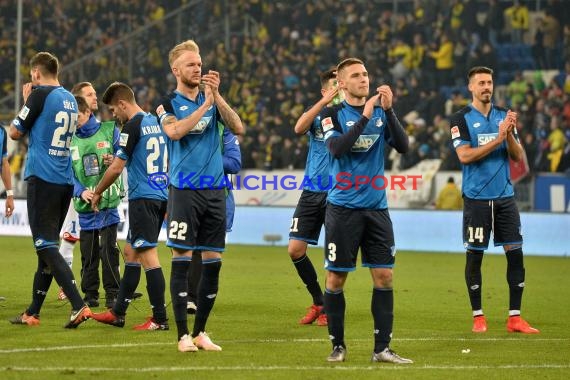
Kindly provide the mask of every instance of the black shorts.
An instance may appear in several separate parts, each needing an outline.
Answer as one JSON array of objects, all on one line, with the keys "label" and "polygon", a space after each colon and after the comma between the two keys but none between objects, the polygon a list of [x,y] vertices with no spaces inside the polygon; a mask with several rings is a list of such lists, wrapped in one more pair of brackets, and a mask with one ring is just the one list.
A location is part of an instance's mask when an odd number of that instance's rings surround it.
[{"label": "black shorts", "polygon": [[463,221],[463,239],[465,248],[476,250],[484,250],[488,248],[491,231],[493,232],[494,245],[497,246],[522,244],[520,216],[518,210],[514,197],[506,198],[502,198],[495,200],[474,200],[466,197],[464,198]]},{"label": "black shorts", "polygon": [[166,214],[167,202],[153,199],[137,199],[129,201],[129,229],[127,237],[127,241],[133,248],[138,249],[143,248],[156,247],[161,228]]},{"label": "black shorts", "polygon": [[372,268],[390,268],[394,266],[396,253],[392,223],[387,209],[381,210],[372,210],[352,209],[330,204],[326,207],[325,228],[325,270],[347,272],[355,270],[359,247],[362,253],[362,266]]},{"label": "black shorts", "polygon": [[292,219],[289,237],[291,239],[304,241],[315,246],[318,242],[321,229],[325,220],[327,192],[316,192],[304,190],[300,197]]},{"label": "black shorts", "polygon": [[35,176],[33,176],[27,179],[27,208],[30,227],[34,243],[36,249],[40,249],[59,246],[59,235],[67,213],[73,194],[73,185],[66,185],[54,184],[43,180]]},{"label": "black shorts", "polygon": [[226,208],[225,189],[206,189],[202,190],[180,189],[170,186],[167,210],[168,217],[167,236],[167,246],[184,250],[194,250],[224,252],[225,247],[226,219]]}]

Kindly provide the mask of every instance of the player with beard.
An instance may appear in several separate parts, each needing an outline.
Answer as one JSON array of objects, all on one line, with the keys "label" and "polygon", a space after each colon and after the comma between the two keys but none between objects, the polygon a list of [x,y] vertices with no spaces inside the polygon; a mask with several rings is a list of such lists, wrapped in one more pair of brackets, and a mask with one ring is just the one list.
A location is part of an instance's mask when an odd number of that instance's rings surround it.
[{"label": "player with beard", "polygon": [[[168,141],[170,182],[167,212],[168,216],[167,245],[172,248],[172,264],[170,285],[173,309],[178,335],[178,351],[189,352],[200,350],[221,351],[221,347],[213,343],[204,330],[217,295],[222,256],[225,247],[226,211],[225,180],[218,124],[220,121],[235,134],[243,134],[244,128],[238,115],[228,104],[219,92],[220,77],[218,72],[211,70],[202,76],[202,61],[198,45],[190,39],[175,46],[169,53],[169,64],[177,82],[176,90],[163,99],[156,112]],[[187,327],[188,271],[194,249],[202,251],[202,276],[198,292],[198,306],[191,335]]]},{"label": "player with beard", "polygon": [[483,333],[487,331],[487,324],[482,308],[481,293],[482,279],[481,268],[484,250],[488,248],[491,230],[493,234],[495,246],[503,246],[507,261],[507,280],[509,287],[509,308],[507,324],[507,331],[531,334],[540,333],[537,329],[530,326],[520,315],[525,276],[523,261],[521,226],[519,213],[514,197],[513,185],[510,179],[509,157],[515,161],[521,160],[524,153],[516,131],[517,113],[496,106],[492,103],[493,87],[493,69],[477,65],[468,72],[468,87],[472,95],[472,103],[453,115],[450,120],[452,142],[462,166],[462,191],[464,200],[463,217],[463,238],[466,254],[465,279],[467,286],[474,320],[472,331],[476,333]]}]

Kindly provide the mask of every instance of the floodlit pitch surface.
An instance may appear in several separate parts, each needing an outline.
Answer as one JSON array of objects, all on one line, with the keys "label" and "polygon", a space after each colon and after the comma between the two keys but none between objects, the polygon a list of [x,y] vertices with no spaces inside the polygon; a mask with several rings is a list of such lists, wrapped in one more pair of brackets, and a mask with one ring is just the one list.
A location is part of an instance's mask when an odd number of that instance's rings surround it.
[{"label": "floodlit pitch surface", "polygon": [[[57,287],[54,280],[42,310],[40,327],[11,326],[8,319],[22,312],[30,301],[32,277],[37,263],[30,238],[1,238],[0,296],[6,297],[0,304],[0,379],[39,378],[43,379],[80,378],[131,379],[152,378],[311,379],[344,378],[357,379],[384,378],[443,379],[447,378],[484,379],[568,379],[570,375],[570,260],[566,258],[526,257],[527,286],[523,300],[523,316],[542,332],[537,335],[508,334],[505,327],[508,304],[508,292],[505,276],[506,260],[500,255],[487,255],[483,265],[483,305],[488,321],[488,333],[471,334],[471,315],[463,277],[464,254],[398,252],[394,279],[395,291],[395,318],[392,348],[401,355],[414,360],[414,365],[372,364],[370,360],[373,344],[370,308],[371,280],[367,269],[361,268],[350,274],[345,291],[347,304],[346,325],[347,361],[339,364],[330,364],[325,360],[331,350],[326,327],[298,325],[298,321],[311,301],[289,258],[285,247],[229,246],[224,256],[218,298],[207,327],[212,340],[223,347],[223,352],[181,353],[177,351],[175,324],[170,304],[167,309],[170,319],[170,331],[133,331],[132,327],[150,315],[143,274],[138,290],[145,294],[143,298],[132,303],[127,316],[126,326],[122,329],[88,321],[75,330],[63,329],[71,306],[57,300]],[[167,303],[171,302],[169,290],[170,253],[161,243],[160,254],[166,277]],[[309,254],[323,283],[322,249],[312,247]],[[75,251],[74,273],[79,277],[80,256],[78,245]]]}]

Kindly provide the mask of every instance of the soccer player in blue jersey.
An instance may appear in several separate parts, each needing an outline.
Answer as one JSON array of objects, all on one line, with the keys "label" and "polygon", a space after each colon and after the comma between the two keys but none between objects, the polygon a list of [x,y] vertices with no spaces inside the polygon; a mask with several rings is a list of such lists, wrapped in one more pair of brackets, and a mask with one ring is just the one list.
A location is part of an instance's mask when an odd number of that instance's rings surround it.
[{"label": "soccer player in blue jersey", "polygon": [[39,52],[30,59],[31,81],[23,86],[23,95],[25,104],[10,126],[10,137],[16,140],[21,139],[25,134],[29,134],[29,147],[24,176],[27,183],[27,205],[30,226],[38,260],[38,265],[34,276],[32,301],[29,307],[20,315],[11,320],[12,324],[38,325],[40,311],[53,278],[63,289],[70,301],[72,308],[71,316],[65,327],[74,328],[91,316],[91,311],[81,298],[76,286],[72,271],[58,251],[59,234],[73,194],[73,175],[69,150],[71,139],[76,127],[78,115],[77,105],[74,96],[63,88],[58,82],[59,62],[55,56],[47,52]]},{"label": "soccer player in blue jersey", "polygon": [[167,199],[166,182],[160,182],[165,176],[167,170],[168,158],[166,138],[155,115],[144,112],[136,102],[132,89],[124,83],[114,82],[107,88],[102,98],[104,103],[108,105],[115,118],[123,125],[120,138],[120,147],[113,162],[95,189],[92,201],[93,208],[98,209],[101,195],[121,174],[126,166],[128,176],[129,228],[125,253],[125,270],[120,286],[117,301],[110,311],[92,314],[95,320],[118,327],[124,327],[126,311],[133,297],[134,292],[140,280],[141,264],[145,271],[148,292],[153,315],[145,323],[135,326],[134,330],[169,330],[165,305],[165,280],[158,256],[157,243],[161,227],[165,216]]},{"label": "soccer player in blue jersey", "polygon": [[[241,169],[241,152],[238,140],[235,135],[228,130],[222,123],[218,123],[218,130],[221,135],[220,142],[222,145],[222,154],[224,173],[228,179],[226,190],[226,233],[231,232],[235,213],[235,202],[233,193],[231,187],[231,174],[237,174]],[[197,297],[199,285],[201,277],[202,266],[201,251],[195,250],[192,255],[192,259],[189,270],[188,287],[188,295],[187,310],[188,314],[195,314],[197,309]]]},{"label": "soccer player in blue jersey", "polygon": [[525,269],[523,263],[522,239],[520,217],[514,197],[514,190],[510,178],[509,157],[515,161],[521,160],[524,153],[516,132],[517,113],[496,106],[492,103],[493,87],[492,69],[478,65],[470,70],[468,76],[468,87],[472,95],[472,103],[453,115],[450,120],[452,142],[462,166],[462,191],[464,199],[463,218],[463,237],[466,255],[465,277],[474,319],[472,331],[478,333],[487,332],[487,325],[482,308],[481,293],[482,278],[481,269],[484,250],[488,247],[491,230],[493,233],[495,246],[503,246],[507,261],[507,280],[509,287],[509,315],[506,328],[510,332],[520,332],[529,334],[540,333],[537,329],[530,326],[520,315],[522,296],[525,283]]},{"label": "soccer player in blue jersey", "polygon": [[315,320],[318,326],[327,326],[327,318],[324,308],[323,293],[314,267],[307,253],[308,244],[317,245],[325,216],[327,192],[330,186],[329,173],[329,154],[324,142],[324,137],[319,114],[325,106],[330,105],[339,93],[336,83],[336,67],[323,72],[320,76],[322,98],[314,105],[301,115],[296,124],[294,129],[297,134],[309,134],[309,149],[306,161],[305,177],[311,181],[305,186],[299,200],[292,219],[289,237],[288,252],[298,274],[305,285],[314,302],[299,322],[301,324],[312,324]]},{"label": "soccer player in blue jersey", "polygon": [[386,142],[400,153],[408,151],[408,138],[392,107],[393,95],[389,86],[383,85],[376,88],[374,95],[367,100],[370,84],[367,70],[360,59],[348,58],[338,64],[337,73],[339,89],[344,92],[345,100],[338,105],[327,108],[321,113],[321,123],[327,147],[331,153],[330,173],[333,178],[332,187],[329,191],[325,220],[325,260],[326,278],[324,299],[328,322],[328,331],[334,349],[327,359],[330,363],[345,361],[346,349],[344,337],[345,300],[343,290],[348,273],[355,270],[358,250],[362,251],[362,265],[369,268],[372,276],[373,286],[371,308],[374,321],[374,350],[372,356],[372,362],[388,362],[402,364],[413,363],[410,359],[400,358],[389,346],[392,334],[393,316],[393,291],[392,276],[396,250],[391,219],[389,215],[386,195],[382,181],[375,182],[376,178],[384,178],[384,147]]},{"label": "soccer player in blue jersey", "polygon": [[12,189],[11,176],[10,168],[7,156],[7,135],[4,127],[0,124],[0,136],[1,152],[0,161],[0,176],[4,185],[6,193],[5,212],[5,217],[9,217],[13,214],[14,208],[14,194]]},{"label": "soccer player in blue jersey", "polygon": [[[172,248],[173,254],[170,286],[174,315],[178,333],[178,351],[189,352],[199,349],[220,351],[221,347],[213,343],[205,332],[206,323],[217,295],[222,256],[225,246],[226,213],[225,200],[225,183],[220,142],[217,124],[219,120],[235,134],[243,133],[244,128],[238,115],[227,103],[219,92],[220,78],[218,72],[210,70],[202,76],[202,62],[198,45],[191,39],[175,46],[169,53],[169,64],[177,82],[176,90],[167,96],[157,108],[157,114],[168,140],[170,184],[168,202],[168,235],[167,246]],[[202,277],[198,294],[198,307],[191,336],[188,331],[187,315],[188,268],[194,250],[202,250]],[[201,82],[204,90],[200,90]]]}]

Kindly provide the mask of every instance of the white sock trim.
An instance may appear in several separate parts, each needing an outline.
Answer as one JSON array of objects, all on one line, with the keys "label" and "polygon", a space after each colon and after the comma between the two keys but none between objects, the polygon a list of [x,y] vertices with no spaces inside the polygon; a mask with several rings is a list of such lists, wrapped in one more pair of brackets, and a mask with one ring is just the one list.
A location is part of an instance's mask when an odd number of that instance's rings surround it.
[{"label": "white sock trim", "polygon": [[475,317],[480,316],[485,314],[483,313],[482,309],[478,309],[480,310],[474,310],[473,313],[473,317]]}]

